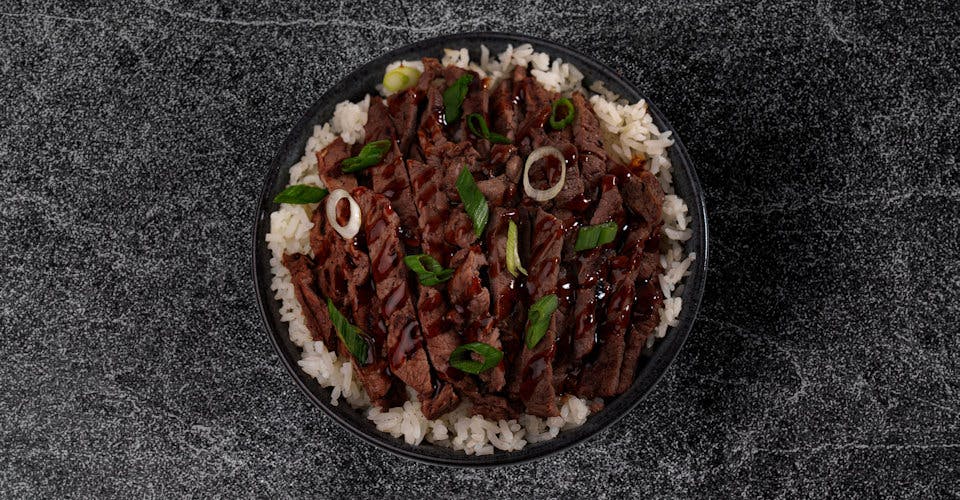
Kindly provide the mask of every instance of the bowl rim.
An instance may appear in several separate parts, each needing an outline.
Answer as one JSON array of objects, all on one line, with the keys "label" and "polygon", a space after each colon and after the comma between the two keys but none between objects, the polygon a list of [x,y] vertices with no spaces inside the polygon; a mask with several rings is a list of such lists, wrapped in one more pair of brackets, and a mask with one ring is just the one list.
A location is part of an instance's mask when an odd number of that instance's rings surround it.
[{"label": "bowl rim", "polygon": [[[580,445],[616,423],[636,407],[662,379],[690,335],[705,292],[709,255],[709,232],[704,192],[692,161],[675,129],[653,103],[631,83],[605,64],[588,55],[546,39],[517,33],[488,31],[475,31],[449,34],[418,40],[391,50],[364,62],[327,88],[309,107],[288,133],[266,172],[254,215],[251,267],[254,290],[265,330],[283,365],[309,400],[342,427],[365,442],[399,456],[425,464],[452,467],[490,468],[525,463],[544,458]],[[266,244],[258,235],[269,231],[269,208],[272,201],[271,188],[283,169],[285,154],[299,142],[298,135],[347,82],[359,81],[376,61],[393,61],[402,54],[418,49],[424,53],[431,48],[442,47],[449,41],[499,42],[516,44],[531,43],[539,51],[547,52],[553,58],[571,55],[594,66],[594,70],[603,74],[605,83],[630,91],[646,101],[650,115],[666,129],[672,131],[674,142],[670,152],[682,160],[683,170],[690,180],[691,198],[683,201],[696,205],[699,216],[694,222],[703,228],[693,234],[701,249],[684,284],[693,292],[689,297],[685,293],[680,322],[666,338],[657,340],[658,345],[672,338],[669,354],[664,356],[652,355],[652,374],[644,379],[645,384],[637,390],[642,371],[638,370],[634,383],[628,391],[613,400],[620,405],[616,412],[611,412],[613,404],[609,404],[580,427],[564,431],[556,438],[539,443],[529,443],[523,450],[483,456],[468,455],[460,451],[448,456],[430,455],[424,449],[439,449],[426,441],[416,446],[406,445],[403,440],[377,430],[372,424],[362,428],[341,415],[340,411],[354,411],[348,406],[335,406],[308,387],[305,380],[309,378],[290,357],[281,336],[288,336],[288,330],[278,331],[272,323],[270,305],[277,302],[270,287],[272,276],[262,278],[259,271],[260,251]],[[266,249],[268,265],[269,269],[269,249]]]}]

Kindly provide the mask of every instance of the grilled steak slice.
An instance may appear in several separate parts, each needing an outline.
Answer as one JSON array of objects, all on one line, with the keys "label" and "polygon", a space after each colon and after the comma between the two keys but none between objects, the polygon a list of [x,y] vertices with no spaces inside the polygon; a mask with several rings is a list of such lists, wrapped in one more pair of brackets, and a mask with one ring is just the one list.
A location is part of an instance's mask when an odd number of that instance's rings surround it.
[{"label": "grilled steak slice", "polygon": [[408,174],[396,140],[395,130],[387,109],[380,97],[373,97],[370,102],[367,121],[365,128],[365,134],[368,142],[383,140],[391,140],[391,147],[385,154],[380,164],[369,169],[372,177],[373,187],[376,192],[387,197],[400,218],[402,235],[410,246],[420,246],[417,242],[417,223],[418,213],[414,202]]},{"label": "grilled steak slice", "polygon": [[328,350],[336,352],[337,347],[337,338],[329,318],[325,301],[319,297],[315,287],[315,280],[312,261],[308,256],[300,254],[284,254],[282,258],[284,265],[290,273],[295,295],[301,307],[305,320],[306,325],[314,341],[323,341]]},{"label": "grilled steak slice", "polygon": [[644,260],[654,261],[646,265],[656,268],[656,272],[651,276],[641,276],[638,280],[636,288],[636,302],[633,308],[630,328],[626,340],[624,356],[617,390],[618,394],[625,392],[632,385],[641,353],[649,338],[660,321],[660,309],[663,303],[658,277],[659,269],[659,252],[644,253]]},{"label": "grilled steak slice", "polygon": [[601,178],[607,170],[606,166],[607,156],[602,144],[602,137],[598,118],[582,93],[574,92],[571,98],[574,105],[575,115],[572,125],[574,144],[579,152],[580,175],[583,180],[586,191],[591,192],[598,184]]},{"label": "grilled steak slice", "polygon": [[402,261],[404,253],[399,234],[400,221],[387,198],[364,187],[358,187],[351,194],[361,208],[367,245],[371,258],[371,268],[377,295],[381,302],[382,316],[387,326],[387,356],[391,372],[419,394],[421,402],[432,397],[434,379],[413,304],[413,297],[408,282],[407,269]]},{"label": "grilled steak slice", "polygon": [[622,365],[625,347],[624,338],[630,323],[631,311],[634,302],[635,282],[639,272],[630,256],[619,255],[610,260],[610,294],[604,309],[604,321],[599,327],[598,337],[601,343],[594,352],[595,356],[585,365],[577,392],[582,397],[590,398],[599,396],[608,397],[615,395],[618,388],[620,371]]},{"label": "grilled steak slice", "polygon": [[[333,230],[323,213],[318,210],[313,217],[314,227],[311,231],[311,244],[318,262],[313,272],[318,286],[325,296],[330,298],[341,313],[367,334],[367,339],[372,343],[369,347],[367,363],[363,364],[354,359],[358,375],[372,403],[385,408],[389,406],[385,398],[391,389],[392,381],[386,371],[385,353],[386,333],[383,327],[380,312],[370,306],[380,303],[371,295],[369,284],[370,264],[367,256]],[[311,311],[320,328],[327,332],[323,343],[330,349],[342,353],[349,353],[337,337],[329,318],[326,303],[313,293],[313,297],[304,297],[311,305]],[[310,316],[304,312],[309,322]]]},{"label": "grilled steak slice", "polygon": [[410,148],[417,137],[419,97],[414,89],[408,89],[392,95],[387,98],[387,106],[391,120],[395,129],[401,155],[406,158],[410,156]]},{"label": "grilled steak slice", "polygon": [[451,354],[461,343],[461,338],[453,329],[450,317],[452,313],[441,291],[443,285],[435,287],[421,286],[418,301],[417,310],[423,332],[434,368],[439,376],[445,380],[453,380],[459,377],[459,373],[452,373],[450,368],[449,361]]},{"label": "grilled steak slice", "polygon": [[450,256],[458,248],[469,246],[476,238],[473,232],[472,222],[463,210],[452,210],[446,190],[440,188],[442,180],[436,167],[414,160],[409,160],[408,165],[415,194],[415,200],[420,211],[419,226],[424,252],[430,254],[446,267]]},{"label": "grilled steak slice", "polygon": [[334,141],[325,148],[316,153],[318,162],[318,173],[325,186],[331,191],[338,189],[344,189],[349,191],[357,186],[356,178],[352,175],[343,173],[340,166],[343,160],[351,156],[351,146],[347,144],[338,136]]},{"label": "grilled steak slice", "polygon": [[441,383],[438,387],[437,392],[429,397],[421,398],[421,409],[424,417],[431,420],[435,419],[452,410],[456,407],[460,400],[454,391],[452,385]]},{"label": "grilled steak slice", "polygon": [[489,316],[490,300],[489,291],[483,285],[480,274],[482,268],[486,267],[486,261],[479,246],[475,246],[458,251],[451,260],[451,266],[456,269],[448,285],[448,290],[452,304],[464,309],[465,323],[469,325]]},{"label": "grilled steak slice", "polygon": [[[581,359],[593,350],[596,330],[596,306],[599,281],[607,276],[606,264],[615,253],[607,246],[581,253],[577,278],[578,289],[576,293],[574,344],[574,359]],[[604,189],[596,209],[589,222],[590,226],[611,221],[617,222],[618,227],[622,226],[625,217],[622,199],[618,189],[613,181],[613,176],[608,176],[603,185]]]},{"label": "grilled steak slice", "polygon": [[[556,402],[556,394],[553,384],[553,359],[556,351],[557,315],[553,314],[551,318],[546,334],[533,349],[524,346],[519,362],[517,374],[519,374],[511,388],[511,392],[515,392],[525,404],[528,413],[545,417],[555,416],[559,414]],[[557,286],[563,237],[563,228],[560,220],[538,208],[533,215],[533,238],[527,287],[531,304],[543,297],[557,292]]]},{"label": "grilled steak slice", "polygon": [[652,226],[658,226],[662,220],[662,210],[664,194],[658,179],[648,171],[643,171],[639,174],[631,175],[622,187],[622,191],[625,207],[633,214],[641,218]]},{"label": "grilled steak slice", "polygon": [[491,118],[488,122],[492,131],[503,135],[513,141],[516,135],[516,131],[518,124],[518,112],[514,92],[514,82],[508,78],[504,78],[497,85],[490,97],[490,102],[489,106]]},{"label": "grilled steak slice", "polygon": [[[493,208],[487,232],[487,246],[489,257],[488,275],[492,300],[492,315],[495,322],[504,354],[504,360],[501,365],[493,369],[492,381],[499,381],[500,377],[506,378],[506,370],[517,365],[517,359],[522,351],[521,343],[526,311],[520,305],[519,281],[506,270],[506,247],[508,224],[510,220],[519,221],[519,217],[514,209]],[[502,386],[494,390],[499,390]]]}]

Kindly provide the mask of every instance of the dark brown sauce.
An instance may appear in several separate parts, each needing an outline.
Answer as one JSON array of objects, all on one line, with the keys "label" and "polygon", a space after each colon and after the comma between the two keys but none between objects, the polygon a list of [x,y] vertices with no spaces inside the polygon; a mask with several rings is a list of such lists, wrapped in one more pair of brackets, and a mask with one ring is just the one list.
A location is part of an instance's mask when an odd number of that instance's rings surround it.
[{"label": "dark brown sauce", "polygon": [[409,297],[407,283],[402,282],[384,299],[383,308],[383,313],[384,317],[388,318],[398,311],[402,309]]},{"label": "dark brown sauce", "polygon": [[632,321],[635,323],[643,322],[653,315],[657,307],[662,301],[662,293],[660,288],[656,282],[648,279],[641,279],[638,283],[635,302],[633,308]]},{"label": "dark brown sauce", "polygon": [[395,372],[422,347],[422,341],[418,333],[418,322],[415,320],[410,320],[402,329],[400,338],[397,344],[392,350],[390,358],[390,363],[391,369]]},{"label": "dark brown sauce", "polygon": [[551,238],[543,238],[540,245],[535,245],[532,252],[531,262],[538,265],[531,264],[530,273],[527,280],[527,287],[530,297],[540,297],[554,293],[556,287],[542,288],[551,276],[556,276],[559,270],[559,257],[554,257],[547,259],[543,255],[556,239],[562,238],[562,226],[555,218],[545,217],[535,225],[536,234],[552,234]]},{"label": "dark brown sauce", "polygon": [[379,254],[375,256],[372,262],[374,279],[377,283],[383,281],[398,264],[399,256],[396,248],[390,245],[384,245]]},{"label": "dark brown sauce", "polygon": [[515,141],[516,143],[520,143],[524,139],[530,137],[533,132],[537,130],[543,131],[542,130],[550,114],[551,110],[550,106],[546,106],[531,114],[525,117],[523,121],[518,128]]},{"label": "dark brown sauce", "polygon": [[[432,295],[426,299],[422,299],[418,305],[418,307],[421,318],[430,317],[431,313],[441,308],[444,304],[443,296],[438,293]],[[429,322],[422,322],[422,327],[427,338],[433,338],[447,331],[447,323],[445,319],[441,317],[437,321]]]},{"label": "dark brown sauce", "polygon": [[369,246],[375,245],[380,239],[387,226],[386,218],[378,218],[373,222],[372,226],[368,226],[366,233],[367,233],[367,241]]}]

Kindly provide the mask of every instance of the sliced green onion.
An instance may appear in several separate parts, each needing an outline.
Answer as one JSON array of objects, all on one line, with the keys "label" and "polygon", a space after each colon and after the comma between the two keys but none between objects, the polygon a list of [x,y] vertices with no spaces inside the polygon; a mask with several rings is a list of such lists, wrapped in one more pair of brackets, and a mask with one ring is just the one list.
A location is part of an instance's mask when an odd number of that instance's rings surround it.
[{"label": "sliced green onion", "polygon": [[360,364],[367,364],[368,345],[367,341],[363,338],[363,332],[354,325],[350,324],[334,305],[332,301],[328,297],[327,302],[328,312],[332,323],[339,337],[349,351]]},{"label": "sliced green onion", "polygon": [[434,286],[447,281],[452,277],[454,270],[446,268],[440,265],[438,261],[428,254],[405,255],[404,262],[408,268],[417,274],[419,282],[425,286]]},{"label": "sliced green onion", "polygon": [[468,168],[464,166],[456,182],[456,187],[463,202],[465,210],[473,222],[475,235],[479,237],[482,233],[488,221],[489,215],[488,203],[483,194],[479,189],[473,177]]},{"label": "sliced green onion", "polygon": [[550,319],[553,313],[558,308],[558,297],[554,294],[543,296],[533,304],[529,310],[528,321],[525,338],[525,343],[528,349],[533,350],[544,336],[549,326]]},{"label": "sliced green onion", "polygon": [[401,65],[386,73],[382,82],[385,89],[390,92],[398,92],[414,86],[417,82],[421,74],[421,72],[415,68],[408,66]]},{"label": "sliced green onion", "polygon": [[287,187],[272,200],[276,203],[299,204],[317,203],[321,200],[328,194],[328,190],[321,188],[304,184],[298,184]]},{"label": "sliced green onion", "polygon": [[[499,364],[503,357],[502,351],[485,343],[479,342],[474,342],[458,346],[451,354],[449,361],[451,366],[467,373],[478,374],[493,368]],[[483,362],[479,362],[471,359],[470,352],[478,354],[483,358]]]},{"label": "sliced green onion", "polygon": [[586,226],[579,229],[575,246],[575,251],[589,250],[614,241],[617,235],[618,227],[617,222],[611,221],[602,224],[590,226]]},{"label": "sliced green onion", "polygon": [[364,146],[358,155],[344,160],[341,164],[341,170],[345,173],[355,173],[378,164],[389,149],[391,145],[391,140],[386,139],[368,143]]},{"label": "sliced green onion", "polygon": [[478,113],[472,113],[466,117],[468,126],[472,133],[478,137],[484,138],[493,143],[502,144],[509,144],[512,142],[506,137],[496,133],[490,132],[488,125],[484,117]]},{"label": "sliced green onion", "polygon": [[473,75],[468,73],[459,78],[449,87],[443,93],[443,100],[445,111],[445,120],[448,125],[454,123],[461,115],[462,111],[461,107],[467,93],[469,85],[473,79]]},{"label": "sliced green onion", "polygon": [[[555,130],[560,130],[572,123],[575,115],[575,109],[572,101],[568,98],[560,98],[552,103],[551,114],[549,118],[549,125]],[[557,112],[559,107],[561,106],[565,109],[565,113],[562,119],[557,119]]]},{"label": "sliced green onion", "polygon": [[506,245],[506,267],[508,272],[515,277],[518,277],[518,271],[526,275],[529,273],[522,267],[518,251],[518,230],[517,226],[513,220],[508,220],[508,227]]}]

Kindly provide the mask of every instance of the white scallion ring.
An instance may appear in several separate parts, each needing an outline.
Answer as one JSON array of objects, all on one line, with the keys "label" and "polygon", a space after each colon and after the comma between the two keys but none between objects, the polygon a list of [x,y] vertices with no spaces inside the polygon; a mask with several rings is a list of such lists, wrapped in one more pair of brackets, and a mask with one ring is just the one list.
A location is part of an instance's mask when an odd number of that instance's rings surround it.
[{"label": "white scallion ring", "polygon": [[[325,208],[327,218],[334,230],[346,239],[351,239],[359,232],[361,225],[361,211],[359,206],[346,190],[342,189],[336,189],[328,195]],[[350,216],[346,226],[341,226],[337,220],[337,203],[344,198],[348,200],[350,208]]]},{"label": "white scallion ring", "polygon": [[[540,202],[547,201],[557,196],[562,189],[565,182],[566,169],[565,158],[561,152],[556,148],[551,146],[543,146],[535,150],[527,157],[524,169],[523,178],[523,184],[525,192],[530,198]],[[546,190],[535,189],[530,182],[529,173],[531,167],[535,162],[549,156],[553,156],[559,160],[561,167],[561,174],[558,182]]]}]

